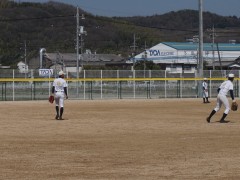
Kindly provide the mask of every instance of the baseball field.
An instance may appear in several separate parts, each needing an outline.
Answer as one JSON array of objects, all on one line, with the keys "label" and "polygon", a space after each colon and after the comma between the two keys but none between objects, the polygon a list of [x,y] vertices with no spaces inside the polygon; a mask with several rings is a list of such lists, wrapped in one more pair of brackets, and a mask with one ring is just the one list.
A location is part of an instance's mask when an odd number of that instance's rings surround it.
[{"label": "baseball field", "polygon": [[54,120],[55,112],[54,105],[44,101],[36,101],[0,102],[0,178],[6,180],[26,180],[66,179],[70,180],[89,179],[93,180],[102,179],[136,180],[157,179],[190,179],[213,180],[240,179],[240,111],[231,112],[226,119],[230,123],[222,124],[217,122],[223,113],[223,109],[214,116],[211,123],[206,122],[206,118],[215,105],[215,99],[210,99],[211,103],[203,104],[201,99],[147,99],[139,100],[65,100],[64,120]]}]

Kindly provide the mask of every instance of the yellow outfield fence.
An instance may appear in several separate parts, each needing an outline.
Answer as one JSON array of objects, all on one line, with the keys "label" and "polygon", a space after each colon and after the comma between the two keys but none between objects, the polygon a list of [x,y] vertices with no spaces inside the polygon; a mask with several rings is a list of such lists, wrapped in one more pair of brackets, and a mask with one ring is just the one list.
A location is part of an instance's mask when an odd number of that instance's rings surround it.
[{"label": "yellow outfield fence", "polygon": [[[196,72],[187,72],[185,71],[180,73],[176,72],[160,71],[146,70],[148,71],[115,70],[106,71],[100,70],[84,70],[79,73],[79,78],[76,78],[76,72],[66,72],[65,78],[68,83],[69,99],[121,99],[125,98],[132,99],[146,98],[150,99],[167,98],[202,98],[202,85],[203,77],[207,78],[209,86],[209,94],[210,98],[217,96],[217,88],[219,87],[220,83],[227,79],[226,77],[229,71],[204,71],[204,76],[200,78],[198,77]],[[21,73],[17,70],[0,70],[0,101],[33,100],[46,100],[51,93],[52,82],[57,76],[57,71],[50,71],[54,73],[44,77],[40,76],[38,70],[31,70],[27,73]],[[230,72],[235,74],[234,87],[234,92],[236,97],[239,97],[239,70]]]},{"label": "yellow outfield fence", "polygon": [[[201,81],[204,79],[202,78],[64,78],[68,81],[76,82],[77,81],[84,81],[88,82],[93,81]],[[0,78],[0,82],[41,82],[52,81],[56,78]],[[206,80],[211,81],[223,81],[227,79],[228,78],[223,78],[220,77],[216,78],[209,78]],[[240,80],[240,78],[235,78],[235,80]]]}]

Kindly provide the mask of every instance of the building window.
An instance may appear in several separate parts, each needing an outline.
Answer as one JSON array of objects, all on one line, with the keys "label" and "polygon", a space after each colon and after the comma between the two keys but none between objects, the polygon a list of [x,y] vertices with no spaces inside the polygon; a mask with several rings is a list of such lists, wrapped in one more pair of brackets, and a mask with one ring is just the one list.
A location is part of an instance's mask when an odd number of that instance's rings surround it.
[{"label": "building window", "polygon": [[170,67],[171,68],[171,72],[176,72],[177,70],[177,66],[172,64]]},{"label": "building window", "polygon": [[209,51],[205,51],[205,55],[208,56],[209,55]]},{"label": "building window", "polygon": [[191,66],[189,65],[184,65],[183,67],[184,71],[191,71]]}]

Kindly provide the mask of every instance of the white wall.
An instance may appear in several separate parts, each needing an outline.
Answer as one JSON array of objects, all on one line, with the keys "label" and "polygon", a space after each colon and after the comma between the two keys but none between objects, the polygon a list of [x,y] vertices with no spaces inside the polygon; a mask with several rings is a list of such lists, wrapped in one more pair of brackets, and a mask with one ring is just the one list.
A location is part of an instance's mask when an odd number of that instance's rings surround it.
[{"label": "white wall", "polygon": [[[194,50],[177,50],[166,45],[161,43],[160,43],[155,46],[151,47],[151,48],[146,50],[147,60],[151,60],[155,63],[173,63],[178,64],[176,63],[193,64],[197,64],[198,53],[198,49]],[[220,51],[219,53],[222,60],[223,61],[228,61],[232,62],[240,56],[240,51]],[[218,52],[216,51],[215,50],[213,55],[213,51],[203,51],[203,56],[204,60],[211,61],[214,57],[217,61],[218,59]],[[143,60],[144,58],[145,52],[143,52],[135,56],[135,60]]]},{"label": "white wall", "polygon": [[24,64],[26,63],[21,62],[20,61],[17,65],[20,73],[24,73],[28,72],[28,65]]}]

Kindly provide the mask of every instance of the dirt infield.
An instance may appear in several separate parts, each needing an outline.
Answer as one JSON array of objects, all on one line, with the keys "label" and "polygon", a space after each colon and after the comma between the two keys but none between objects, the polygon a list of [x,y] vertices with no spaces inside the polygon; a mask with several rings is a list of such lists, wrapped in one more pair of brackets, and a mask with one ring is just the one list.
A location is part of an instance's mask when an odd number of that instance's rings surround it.
[{"label": "dirt infield", "polygon": [[217,123],[223,111],[218,112],[212,119],[212,123],[208,124],[205,119],[215,105],[214,99],[211,104],[203,104],[200,99],[162,99],[158,100],[97,100],[89,101],[71,100],[65,101],[65,120],[54,120],[54,106],[45,101],[13,102],[0,102],[0,143],[0,171],[1,179],[33,180],[60,179],[76,180],[81,179],[132,179],[136,180],[155,179],[228,179],[240,179],[240,126],[239,111],[230,113],[227,118],[230,122],[226,124]]}]

